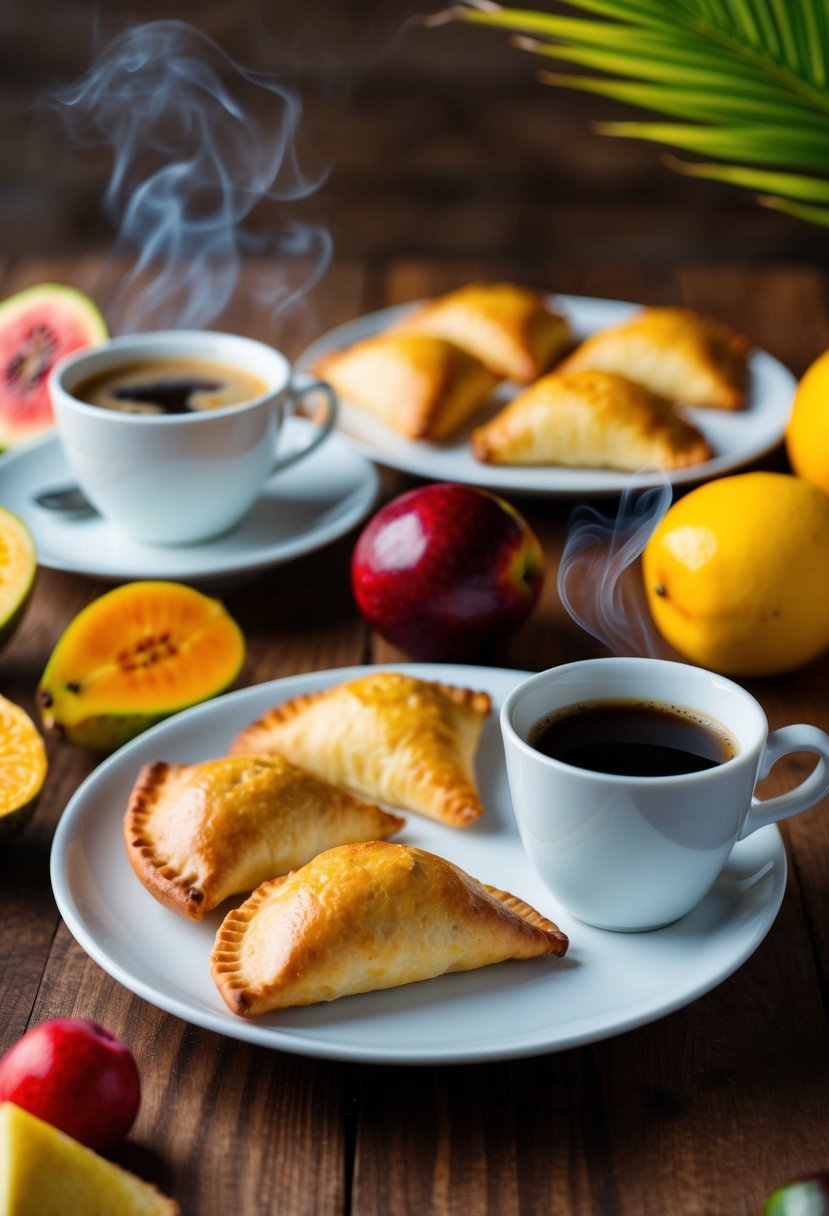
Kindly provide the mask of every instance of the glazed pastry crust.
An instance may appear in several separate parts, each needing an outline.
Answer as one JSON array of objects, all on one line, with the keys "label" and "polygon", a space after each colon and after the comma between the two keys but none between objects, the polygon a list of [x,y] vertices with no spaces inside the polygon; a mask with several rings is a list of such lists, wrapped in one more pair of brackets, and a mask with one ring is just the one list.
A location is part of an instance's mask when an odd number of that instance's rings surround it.
[{"label": "glazed pastry crust", "polygon": [[347,995],[383,989],[514,959],[565,954],[568,937],[552,922],[518,898],[482,884],[446,859],[410,846],[376,842],[329,849],[296,873],[261,885],[243,905],[228,914],[217,933],[211,957],[211,973],[224,1001],[235,1014],[254,1017],[273,1010],[334,1000]]},{"label": "glazed pastry crust", "polygon": [[397,332],[429,334],[455,343],[481,360],[493,374],[520,384],[530,383],[549,368],[571,342],[571,330],[566,318],[548,308],[544,296],[540,291],[508,283],[473,283],[439,297],[414,310],[397,328]]},{"label": "glazed pastry crust", "polygon": [[678,414],[672,404],[621,376],[603,372],[586,371],[567,373],[558,371],[543,377],[513,400],[488,423],[472,431],[472,450],[476,459],[490,464],[605,468],[634,472],[648,465],[668,470],[687,467],[709,459],[713,452],[701,432]]},{"label": "glazed pastry crust", "polygon": [[290,872],[334,845],[369,839],[386,839],[401,828],[405,821],[299,770],[277,756],[255,757],[236,756],[210,760],[196,765],[156,762],[143,766],[132,792],[124,821],[124,837],[129,858],[137,876],[154,897],[174,911],[196,920],[233,894],[248,893],[266,879]]},{"label": "glazed pastry crust", "polygon": [[475,779],[475,758],[483,726],[492,704],[486,693],[418,680],[406,674],[380,671],[312,694],[297,697],[273,708],[239,734],[230,746],[232,754],[278,754],[333,784],[343,786],[359,796],[427,816],[454,827],[467,827],[482,814],[483,807]]},{"label": "glazed pastry crust", "polygon": [[675,308],[645,308],[627,322],[598,332],[585,340],[558,366],[561,371],[599,370],[623,375],[666,398],[699,408],[740,409],[745,405],[749,341],[744,335],[727,325],[689,309]]},{"label": "glazed pastry crust", "polygon": [[316,363],[314,372],[332,385],[345,402],[373,416],[408,439],[441,441],[448,438],[482,407],[498,380],[477,358],[442,338],[417,334],[383,334],[364,340],[345,350],[328,354]]}]

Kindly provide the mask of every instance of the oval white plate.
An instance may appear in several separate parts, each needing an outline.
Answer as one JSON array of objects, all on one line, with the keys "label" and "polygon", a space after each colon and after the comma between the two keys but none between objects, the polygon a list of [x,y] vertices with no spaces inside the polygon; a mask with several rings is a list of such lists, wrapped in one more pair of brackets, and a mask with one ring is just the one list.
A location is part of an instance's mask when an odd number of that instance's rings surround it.
[{"label": "oval white plate", "polygon": [[596,1041],[649,1022],[689,1003],[733,973],[755,950],[776,918],[786,884],[786,858],[778,831],[770,825],[736,846],[722,877],[699,907],[671,927],[650,933],[616,934],[586,927],[565,915],[528,866],[514,825],[498,725],[498,709],[506,694],[527,673],[482,667],[410,664],[398,668],[420,676],[489,691],[495,703],[479,753],[479,779],[487,811],[475,826],[460,832],[409,814],[406,829],[396,838],[450,858],[476,877],[521,896],[560,924],[572,941],[566,958],[514,962],[245,1021],[227,1011],[210,977],[208,959],[221,911],[198,923],[186,921],[156,902],[133,875],[122,841],[121,824],[127,798],[141,764],[155,759],[190,763],[224,754],[235,733],[273,704],[373,669],[360,667],[296,676],[241,690],[185,712],[145,733],[101,764],[80,787],[61,817],[52,848],[51,877],[58,908],[79,944],[108,973],[132,991],[168,1013],[227,1036],[294,1053],[353,1061],[419,1064],[481,1061],[534,1055]]},{"label": "oval white plate", "polygon": [[[0,503],[24,520],[35,538],[40,565],[115,581],[149,578],[166,578],[203,583],[230,580],[293,560],[335,540],[365,518],[376,500],[380,480],[372,463],[336,433],[304,460],[271,478],[249,514],[238,526],[220,537],[195,545],[165,547],[145,545],[125,537],[98,515],[80,516],[65,515],[37,506],[32,496],[49,488],[70,484],[75,480],[55,435],[6,455],[0,463]],[[288,450],[314,425],[303,418],[289,418],[284,427]]]},{"label": "oval white plate", "polygon": [[[622,492],[631,484],[631,475],[610,470],[490,466],[474,460],[469,445],[471,423],[451,441],[443,444],[409,441],[344,402],[339,428],[368,456],[380,463],[427,479],[463,482],[505,492],[543,496],[591,495]],[[692,467],[668,473],[668,480],[675,485],[690,485],[730,472],[764,455],[781,441],[791,408],[796,381],[792,373],[766,351],[754,349],[749,358],[748,406],[742,411],[689,410],[690,417],[703,432],[716,454],[711,460]],[[321,356],[375,334],[401,319],[418,302],[382,310],[359,317],[320,336],[301,355],[296,366],[308,371]],[[608,326],[617,324],[642,306],[628,302],[557,294],[549,299],[550,306],[567,315],[578,340]],[[636,484],[639,489],[665,482],[661,474],[636,474]],[[494,397],[499,407],[516,394],[514,386],[502,385]]]}]

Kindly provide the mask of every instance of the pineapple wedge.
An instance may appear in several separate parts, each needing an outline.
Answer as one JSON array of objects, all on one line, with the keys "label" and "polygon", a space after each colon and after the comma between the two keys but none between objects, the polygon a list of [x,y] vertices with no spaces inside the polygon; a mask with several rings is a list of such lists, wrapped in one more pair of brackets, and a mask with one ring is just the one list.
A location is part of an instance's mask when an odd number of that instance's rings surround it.
[{"label": "pineapple wedge", "polygon": [[97,1154],[55,1128],[11,1102],[2,1102],[0,1106],[0,1216],[92,1216],[180,1216],[179,1204],[163,1195],[154,1187]]}]

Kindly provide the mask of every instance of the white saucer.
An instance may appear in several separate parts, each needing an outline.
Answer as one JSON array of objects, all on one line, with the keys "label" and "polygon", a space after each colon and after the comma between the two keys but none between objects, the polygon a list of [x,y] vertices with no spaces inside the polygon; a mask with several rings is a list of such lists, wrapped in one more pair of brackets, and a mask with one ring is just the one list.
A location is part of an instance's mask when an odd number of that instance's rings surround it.
[{"label": "white saucer", "polygon": [[303,674],[238,690],[172,717],[116,751],[82,783],[63,813],[52,844],[51,880],[58,907],[70,931],[93,960],[130,991],[175,1016],[228,1037],[287,1052],[350,1061],[403,1064],[458,1063],[530,1056],[586,1044],[647,1024],[685,1006],[729,977],[756,950],[775,920],[786,886],[786,860],[780,833],[770,824],[736,845],[719,879],[699,906],[675,924],[649,933],[611,933],[580,924],[565,913],[532,869],[520,843],[511,805],[498,719],[499,705],[526,672],[471,666],[412,664],[393,667],[423,678],[488,691],[494,700],[478,754],[477,774],[486,809],[481,819],[463,832],[410,813],[398,840],[445,856],[479,879],[517,895],[557,922],[571,939],[566,957],[513,962],[252,1019],[239,1018],[225,1007],[209,974],[209,954],[226,905],[195,923],[156,902],[134,875],[123,844],[122,815],[138,771],[149,760],[192,763],[225,754],[234,734],[274,705],[377,668],[358,667]]},{"label": "white saucer", "polygon": [[[118,582],[144,578],[165,578],[202,583],[230,579],[275,566],[308,553],[340,537],[367,515],[376,499],[380,480],[372,463],[339,435],[333,435],[304,460],[273,477],[245,520],[230,532],[207,542],[191,546],[156,547],[129,540],[99,516],[62,515],[38,506],[32,497],[49,488],[73,483],[74,478],[55,435],[5,456],[0,463],[0,503],[25,521],[34,536],[40,565]],[[283,437],[287,447],[293,446],[313,424],[298,417],[286,421]]]}]

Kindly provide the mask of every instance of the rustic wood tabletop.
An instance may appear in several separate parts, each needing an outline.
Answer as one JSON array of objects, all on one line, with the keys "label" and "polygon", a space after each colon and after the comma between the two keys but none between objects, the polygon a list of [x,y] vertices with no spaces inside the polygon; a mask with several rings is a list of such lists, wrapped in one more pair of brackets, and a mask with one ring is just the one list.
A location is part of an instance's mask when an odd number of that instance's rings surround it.
[{"label": "rustic wood tabletop", "polygon": [[[143,1083],[143,1103],[132,1134],[112,1157],[176,1198],[189,1216],[381,1214],[553,1213],[568,1216],[755,1216],[769,1191],[794,1175],[829,1167],[829,1036],[826,1025],[829,972],[829,822],[825,803],[781,827],[790,868],[782,909],[755,954],[713,990],[650,1024],[594,1043],[529,1058],[460,1065],[397,1066],[312,1058],[256,1046],[190,1025],[132,994],[86,955],[60,919],[49,881],[51,840],[68,800],[101,760],[98,755],[49,739],[49,775],[33,820],[13,848],[0,852],[0,1051],[9,1047],[27,1028],[54,1016],[94,1018],[125,1039],[135,1052]],[[656,272],[629,266],[572,266],[537,265],[529,281],[548,290],[652,303],[687,304],[732,322],[799,375],[827,344],[829,317],[826,274],[799,265],[684,265]],[[365,629],[351,596],[348,566],[357,528],[335,543],[222,591],[223,600],[246,634],[249,649],[237,686],[361,663],[392,663],[405,657]],[[293,358],[320,332],[379,307],[417,298],[480,277],[528,277],[509,263],[379,259],[370,265],[336,262],[305,304],[274,329],[242,292],[225,327],[275,341]],[[557,595],[555,575],[573,502],[529,497],[516,502],[544,543],[548,574],[540,604],[530,620],[485,662],[530,671],[605,651],[568,616]],[[0,691],[35,715],[34,690],[54,644],[75,614],[108,588],[106,582],[42,567],[23,625],[0,659]],[[829,730],[828,657],[789,675],[743,682],[762,704],[772,727],[805,720]],[[70,283],[88,292],[107,311],[123,269],[107,256],[14,260],[5,268],[0,295],[43,280]],[[777,765],[766,787],[775,794],[801,778],[805,763],[796,757]],[[384,499],[417,483],[409,475],[382,471]],[[763,467],[786,469],[780,449],[763,458]]]}]

